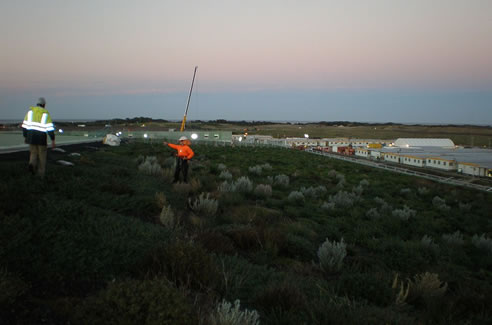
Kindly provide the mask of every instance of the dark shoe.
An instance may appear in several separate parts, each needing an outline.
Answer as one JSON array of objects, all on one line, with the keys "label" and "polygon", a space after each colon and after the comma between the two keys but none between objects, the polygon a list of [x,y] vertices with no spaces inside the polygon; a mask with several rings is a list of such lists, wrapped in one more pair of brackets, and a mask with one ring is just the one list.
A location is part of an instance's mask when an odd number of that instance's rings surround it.
[{"label": "dark shoe", "polygon": [[29,164],[28,167],[29,172],[33,175],[35,174],[34,166],[31,164]]}]

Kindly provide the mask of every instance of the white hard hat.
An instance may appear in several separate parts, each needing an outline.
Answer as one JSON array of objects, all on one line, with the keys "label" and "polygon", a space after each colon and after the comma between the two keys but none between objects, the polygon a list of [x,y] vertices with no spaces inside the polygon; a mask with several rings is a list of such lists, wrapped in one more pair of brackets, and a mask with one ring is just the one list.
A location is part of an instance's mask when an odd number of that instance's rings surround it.
[{"label": "white hard hat", "polygon": [[179,139],[179,141],[182,141],[187,140],[189,139],[185,136],[181,136]]}]

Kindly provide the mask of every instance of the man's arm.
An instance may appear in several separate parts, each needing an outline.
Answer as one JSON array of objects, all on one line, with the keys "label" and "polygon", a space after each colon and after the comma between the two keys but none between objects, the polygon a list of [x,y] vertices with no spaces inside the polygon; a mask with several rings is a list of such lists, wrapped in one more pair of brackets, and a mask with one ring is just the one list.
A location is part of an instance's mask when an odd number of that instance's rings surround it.
[{"label": "man's arm", "polygon": [[55,139],[55,135],[54,131],[50,131],[48,132],[47,132],[51,140],[52,148],[55,148],[56,146]]}]

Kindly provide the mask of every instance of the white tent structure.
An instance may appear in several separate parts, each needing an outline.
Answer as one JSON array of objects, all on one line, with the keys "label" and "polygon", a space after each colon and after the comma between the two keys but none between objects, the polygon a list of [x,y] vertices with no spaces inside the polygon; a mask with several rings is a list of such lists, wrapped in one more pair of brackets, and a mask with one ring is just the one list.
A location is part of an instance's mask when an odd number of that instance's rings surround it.
[{"label": "white tent structure", "polygon": [[435,147],[448,148],[455,147],[455,145],[451,139],[437,138],[398,138],[393,145],[396,147],[404,148],[415,147]]}]

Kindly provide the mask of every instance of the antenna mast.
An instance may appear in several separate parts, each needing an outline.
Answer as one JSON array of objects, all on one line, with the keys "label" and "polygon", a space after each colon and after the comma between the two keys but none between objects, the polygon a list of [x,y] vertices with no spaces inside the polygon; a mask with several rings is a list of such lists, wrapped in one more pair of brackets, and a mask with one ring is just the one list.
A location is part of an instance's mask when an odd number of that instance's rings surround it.
[{"label": "antenna mast", "polygon": [[193,77],[189,94],[185,111],[181,126],[180,131],[181,132],[183,132],[185,128],[186,121],[189,105],[192,93],[195,77],[198,66],[195,66]]}]

